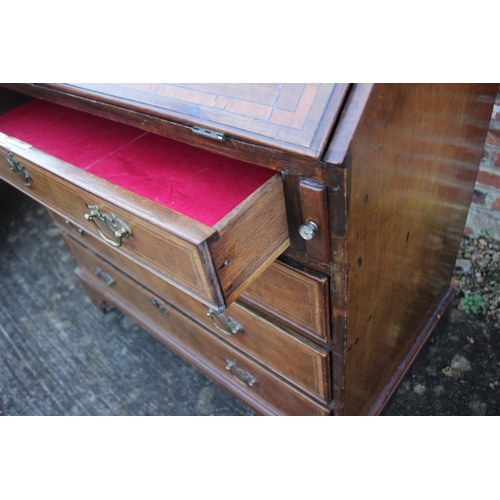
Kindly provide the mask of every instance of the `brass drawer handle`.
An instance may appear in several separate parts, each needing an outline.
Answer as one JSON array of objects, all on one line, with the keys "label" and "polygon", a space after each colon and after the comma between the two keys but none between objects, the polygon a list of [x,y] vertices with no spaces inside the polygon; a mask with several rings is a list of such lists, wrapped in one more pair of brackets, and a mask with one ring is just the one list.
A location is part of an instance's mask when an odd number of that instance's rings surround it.
[{"label": "brass drawer handle", "polygon": [[[122,244],[122,238],[127,237],[131,238],[132,232],[128,225],[113,214],[102,214],[98,206],[96,205],[86,205],[90,212],[84,215],[85,220],[92,222],[101,238],[113,247],[120,247]],[[97,224],[96,219],[102,223],[112,236],[112,238],[110,238],[103,233]]]},{"label": "brass drawer handle", "polygon": [[230,371],[230,372],[237,381],[246,386],[251,387],[258,383],[258,382],[252,375],[238,367],[232,362],[226,360],[226,370]]},{"label": "brass drawer handle", "polygon": [[30,175],[26,171],[24,165],[20,163],[17,159],[15,159],[11,152],[8,152],[6,158],[10,166],[10,170],[14,172],[19,175],[25,186],[31,188],[29,181],[31,180]]},{"label": "brass drawer handle", "polygon": [[244,328],[237,322],[231,317],[227,317],[223,314],[209,308],[205,314],[212,319],[212,322],[215,328],[223,333],[228,336],[232,336],[240,333],[244,333]]},{"label": "brass drawer handle", "polygon": [[150,303],[163,315],[167,315],[168,314],[168,310],[154,298],[153,297],[149,299]]},{"label": "brass drawer handle", "polygon": [[115,284],[116,283],[114,279],[108,274],[98,267],[97,267],[94,273],[97,277],[98,277],[103,281],[104,281],[107,286],[111,286]]}]

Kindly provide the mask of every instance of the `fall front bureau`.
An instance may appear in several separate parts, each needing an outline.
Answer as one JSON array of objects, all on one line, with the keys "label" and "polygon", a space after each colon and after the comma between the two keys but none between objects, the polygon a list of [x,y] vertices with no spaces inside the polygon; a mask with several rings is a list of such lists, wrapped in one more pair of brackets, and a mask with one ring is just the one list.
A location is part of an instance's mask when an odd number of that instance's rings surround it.
[{"label": "fall front bureau", "polygon": [[76,274],[96,305],[104,310],[115,307],[261,414],[335,415],[380,413],[415,356],[443,315],[452,295],[449,283],[472,192],[495,91],[494,85],[166,85],[79,85],[18,84],[2,91],[3,107],[12,109],[0,117],[0,177],[46,205],[78,264]]}]

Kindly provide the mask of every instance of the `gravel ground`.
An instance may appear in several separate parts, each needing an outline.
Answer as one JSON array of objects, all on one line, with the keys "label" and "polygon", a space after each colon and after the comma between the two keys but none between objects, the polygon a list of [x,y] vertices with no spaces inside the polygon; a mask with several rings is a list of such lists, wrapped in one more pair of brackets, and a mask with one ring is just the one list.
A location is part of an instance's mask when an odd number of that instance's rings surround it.
[{"label": "gravel ground", "polygon": [[500,415],[500,336],[497,328],[477,319],[472,315],[458,309],[454,308],[444,331],[432,335],[413,365],[384,413],[387,416],[491,416]]},{"label": "gravel ground", "polygon": [[455,275],[452,282],[457,291],[456,307],[472,315],[489,325],[500,328],[500,242],[494,240],[485,236],[476,239],[465,236],[462,240],[455,269]]},{"label": "gravel ground", "polygon": [[462,241],[452,282],[457,292],[446,328],[442,332],[433,334],[405,378],[384,414],[388,416],[405,416],[409,415],[434,416],[446,415],[489,416],[500,415],[500,243],[486,236],[475,239],[465,236]]}]

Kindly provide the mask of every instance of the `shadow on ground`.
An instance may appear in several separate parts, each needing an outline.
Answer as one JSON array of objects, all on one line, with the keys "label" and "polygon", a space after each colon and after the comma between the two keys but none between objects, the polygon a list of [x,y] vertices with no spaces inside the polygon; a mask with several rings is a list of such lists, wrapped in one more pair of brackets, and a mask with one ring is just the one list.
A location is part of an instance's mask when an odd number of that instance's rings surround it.
[{"label": "shadow on ground", "polygon": [[385,411],[385,415],[500,415],[500,333],[497,329],[478,321],[474,317],[455,309],[451,311],[446,330],[431,337],[402,383],[394,398]]}]

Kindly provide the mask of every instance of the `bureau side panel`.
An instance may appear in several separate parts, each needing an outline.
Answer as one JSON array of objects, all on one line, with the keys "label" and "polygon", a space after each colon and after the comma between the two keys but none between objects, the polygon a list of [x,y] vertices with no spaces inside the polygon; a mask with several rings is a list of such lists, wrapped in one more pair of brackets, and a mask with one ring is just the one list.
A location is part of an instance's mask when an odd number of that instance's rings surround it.
[{"label": "bureau side panel", "polygon": [[392,374],[396,373],[398,361],[411,346],[443,295],[448,290],[472,195],[494,97],[497,87],[491,84],[395,85],[378,84],[374,86],[352,142],[346,164],[348,171],[347,270],[348,274],[347,333],[344,355],[345,367],[345,398],[344,413],[349,415],[366,413]]}]

